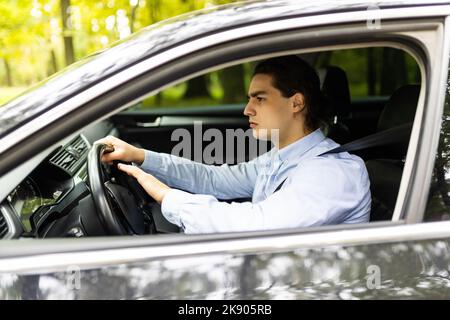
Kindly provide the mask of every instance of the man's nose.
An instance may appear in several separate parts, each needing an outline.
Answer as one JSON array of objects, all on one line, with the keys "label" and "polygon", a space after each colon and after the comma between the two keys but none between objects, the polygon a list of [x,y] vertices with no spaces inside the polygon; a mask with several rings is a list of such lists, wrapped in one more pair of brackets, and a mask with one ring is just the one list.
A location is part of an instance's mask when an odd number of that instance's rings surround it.
[{"label": "man's nose", "polygon": [[247,116],[254,116],[255,114],[255,109],[253,107],[251,102],[249,101],[244,109],[244,115]]}]

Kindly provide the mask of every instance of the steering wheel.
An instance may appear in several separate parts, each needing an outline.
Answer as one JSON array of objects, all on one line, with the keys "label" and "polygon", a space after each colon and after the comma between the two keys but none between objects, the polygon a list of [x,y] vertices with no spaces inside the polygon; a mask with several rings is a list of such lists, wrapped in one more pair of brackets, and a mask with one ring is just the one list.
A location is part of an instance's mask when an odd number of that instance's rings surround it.
[{"label": "steering wheel", "polygon": [[136,190],[136,185],[130,187],[130,184],[138,184],[134,179],[123,172],[117,169],[116,176],[122,175],[120,178],[120,184],[113,180],[104,181],[106,176],[102,166],[101,158],[104,153],[113,151],[113,148],[104,144],[94,143],[89,152],[87,162],[87,167],[89,183],[93,200],[96,207],[99,220],[108,234],[116,235],[133,234],[143,234],[145,230],[144,217],[144,213],[141,208],[137,205],[137,201],[129,189]]}]

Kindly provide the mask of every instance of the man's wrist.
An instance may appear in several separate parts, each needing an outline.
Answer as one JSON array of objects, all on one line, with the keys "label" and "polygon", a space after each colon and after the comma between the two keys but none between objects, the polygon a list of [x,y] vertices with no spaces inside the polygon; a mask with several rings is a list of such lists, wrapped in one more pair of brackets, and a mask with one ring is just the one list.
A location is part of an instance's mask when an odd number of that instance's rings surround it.
[{"label": "man's wrist", "polygon": [[145,153],[144,149],[138,148],[136,148],[135,153],[134,160],[133,162],[140,166],[142,165],[145,159]]}]

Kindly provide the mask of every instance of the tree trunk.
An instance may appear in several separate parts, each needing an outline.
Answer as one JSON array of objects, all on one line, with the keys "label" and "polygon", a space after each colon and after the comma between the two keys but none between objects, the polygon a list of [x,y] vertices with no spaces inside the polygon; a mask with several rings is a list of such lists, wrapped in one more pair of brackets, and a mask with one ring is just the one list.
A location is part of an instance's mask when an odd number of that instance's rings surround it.
[{"label": "tree trunk", "polygon": [[64,43],[65,57],[66,65],[72,64],[75,60],[74,47],[73,42],[72,27],[71,16],[69,10],[70,5],[70,0],[61,0],[60,4],[61,8],[61,14],[63,30],[63,37]]},{"label": "tree trunk", "polygon": [[367,68],[368,72],[367,75],[368,91],[368,95],[373,97],[376,93],[376,69],[374,55],[374,48],[368,48],[367,51]]},{"label": "tree trunk", "polygon": [[11,68],[9,62],[7,58],[5,58],[3,59],[4,63],[6,76],[6,85],[10,87],[14,86],[13,85],[12,73]]},{"label": "tree trunk", "polygon": [[406,83],[406,65],[404,53],[398,50],[390,48],[383,48],[382,72],[381,77],[381,84],[380,95],[390,95],[400,86]]},{"label": "tree trunk", "polygon": [[392,69],[392,57],[391,50],[393,49],[387,48],[383,48],[382,57],[382,66],[380,84],[380,95],[389,95],[393,92],[395,85],[395,75]]},{"label": "tree trunk", "polygon": [[206,97],[210,97],[209,90],[208,92],[207,85],[207,80],[206,75],[203,75],[192,79],[187,82],[187,89],[184,98],[191,98]]},{"label": "tree trunk", "polygon": [[52,48],[50,51],[50,63],[48,72],[48,76],[49,76],[57,72],[58,70],[57,60],[55,50]]},{"label": "tree trunk", "polygon": [[155,97],[155,105],[160,106],[162,105],[162,93],[160,92],[158,92]]},{"label": "tree trunk", "polygon": [[150,20],[150,24],[152,24],[158,21],[159,19],[159,13],[160,1],[158,0],[154,0],[152,1],[148,1],[148,6],[150,15],[149,16]]},{"label": "tree trunk", "polygon": [[220,82],[224,92],[223,103],[234,103],[241,102],[245,101],[245,95],[244,72],[243,65],[238,65],[220,71],[219,76]]},{"label": "tree trunk", "polygon": [[137,0],[137,2],[135,6],[132,6],[130,20],[130,29],[131,33],[134,33],[134,26],[136,18],[136,13],[139,6],[139,0]]}]

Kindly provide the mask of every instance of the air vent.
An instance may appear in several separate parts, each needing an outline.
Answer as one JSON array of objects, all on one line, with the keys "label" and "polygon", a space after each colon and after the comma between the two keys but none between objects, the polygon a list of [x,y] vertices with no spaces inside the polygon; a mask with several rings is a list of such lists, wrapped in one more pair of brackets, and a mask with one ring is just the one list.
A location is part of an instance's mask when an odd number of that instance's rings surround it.
[{"label": "air vent", "polygon": [[72,141],[51,158],[50,161],[52,164],[61,168],[72,175],[73,175],[83,162],[86,157],[88,147],[86,143],[81,136],[79,136]]},{"label": "air vent", "polygon": [[4,238],[8,232],[9,230],[8,225],[4,216],[3,215],[3,214],[0,210],[0,238]]}]

